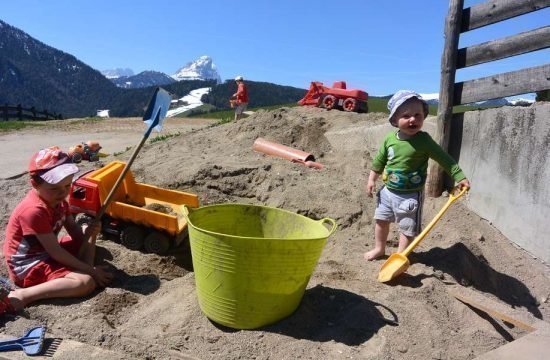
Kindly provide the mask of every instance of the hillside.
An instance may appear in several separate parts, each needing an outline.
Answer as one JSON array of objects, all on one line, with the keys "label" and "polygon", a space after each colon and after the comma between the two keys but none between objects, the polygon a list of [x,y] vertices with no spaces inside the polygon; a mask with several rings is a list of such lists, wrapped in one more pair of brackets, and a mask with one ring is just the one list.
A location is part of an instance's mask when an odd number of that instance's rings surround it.
[{"label": "hillside", "polygon": [[0,103],[14,105],[20,104],[29,108],[33,106],[37,109],[60,113],[65,117],[94,115],[97,109],[108,108],[110,99],[118,93],[116,86],[103,76],[100,72],[93,69],[71,55],[51,47],[31,37],[22,31],[0,20],[0,70],[1,80]]},{"label": "hillside", "polygon": [[[248,107],[257,107],[284,104],[295,103],[305,95],[306,90],[288,86],[283,86],[265,82],[245,81],[248,89],[250,100]],[[238,90],[235,81],[229,80],[214,87],[209,94],[203,96],[202,102],[213,105],[218,109],[230,109],[229,98]]]}]

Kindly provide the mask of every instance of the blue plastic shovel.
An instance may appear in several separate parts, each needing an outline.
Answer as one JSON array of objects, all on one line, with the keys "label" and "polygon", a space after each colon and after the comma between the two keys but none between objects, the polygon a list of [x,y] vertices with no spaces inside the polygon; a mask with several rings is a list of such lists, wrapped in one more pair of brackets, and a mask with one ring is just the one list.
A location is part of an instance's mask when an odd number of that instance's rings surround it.
[{"label": "blue plastic shovel", "polygon": [[45,326],[39,326],[29,330],[24,336],[16,339],[12,339],[0,341],[0,351],[18,350],[21,349],[25,352],[25,354],[30,356],[39,354],[42,350],[46,328]]}]

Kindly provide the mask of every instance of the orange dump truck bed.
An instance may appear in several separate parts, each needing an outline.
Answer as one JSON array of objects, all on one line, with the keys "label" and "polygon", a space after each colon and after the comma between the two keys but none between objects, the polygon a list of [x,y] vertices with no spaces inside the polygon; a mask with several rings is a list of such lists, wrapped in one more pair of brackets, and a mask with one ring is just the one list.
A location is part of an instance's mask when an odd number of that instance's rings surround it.
[{"label": "orange dump truck bed", "polygon": [[[174,190],[165,189],[150,185],[135,182],[132,172],[128,171],[122,183],[113,196],[113,200],[106,210],[106,215],[115,219],[129,222],[164,231],[169,234],[175,236],[181,233],[187,226],[184,214],[186,211],[185,206],[192,207],[199,207],[199,201],[197,195]],[[107,165],[84,176],[77,180],[73,186],[74,190],[70,202],[73,213],[82,212],[90,214],[97,213],[107,197],[125,166],[125,162],[113,161]],[[152,204],[159,204],[164,208],[171,209],[172,214],[151,210],[143,207]],[[86,194],[79,199],[73,195],[80,188],[86,188]],[[93,194],[94,190],[98,194]]]}]

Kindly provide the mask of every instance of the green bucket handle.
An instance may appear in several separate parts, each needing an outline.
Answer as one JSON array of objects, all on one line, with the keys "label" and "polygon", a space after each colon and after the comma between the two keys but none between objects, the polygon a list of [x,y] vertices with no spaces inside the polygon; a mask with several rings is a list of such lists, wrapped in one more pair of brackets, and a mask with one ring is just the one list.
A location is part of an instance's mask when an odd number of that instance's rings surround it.
[{"label": "green bucket handle", "polygon": [[335,220],[327,217],[320,220],[319,221],[321,224],[328,223],[332,225],[331,230],[330,228],[329,234],[327,237],[333,234],[336,229],[337,229],[337,225]]}]

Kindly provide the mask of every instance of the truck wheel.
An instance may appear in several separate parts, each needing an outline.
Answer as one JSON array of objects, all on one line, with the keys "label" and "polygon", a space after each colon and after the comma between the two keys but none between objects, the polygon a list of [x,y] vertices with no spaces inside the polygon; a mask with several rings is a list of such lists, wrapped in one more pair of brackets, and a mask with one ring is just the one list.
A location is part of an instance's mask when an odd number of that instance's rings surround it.
[{"label": "truck wheel", "polygon": [[171,242],[168,236],[160,232],[156,231],[152,231],[144,240],[144,248],[146,252],[150,253],[154,253],[159,255],[163,255],[167,252],[170,247]]},{"label": "truck wheel", "polygon": [[325,109],[330,110],[336,107],[337,101],[336,97],[332,95],[326,95],[322,100],[322,105]]},{"label": "truck wheel", "polygon": [[82,155],[79,153],[73,153],[71,157],[71,161],[74,163],[80,163],[82,160]]},{"label": "truck wheel", "polygon": [[344,101],[342,106],[344,111],[351,112],[356,111],[357,109],[357,103],[356,99],[350,98],[346,98]]},{"label": "truck wheel", "polygon": [[121,235],[121,243],[129,249],[134,250],[139,250],[143,247],[145,236],[146,238],[146,232],[143,228],[136,225],[129,225],[123,229]]},{"label": "truck wheel", "polygon": [[93,154],[89,156],[89,160],[90,162],[94,162],[99,161],[99,155],[97,154]]}]

